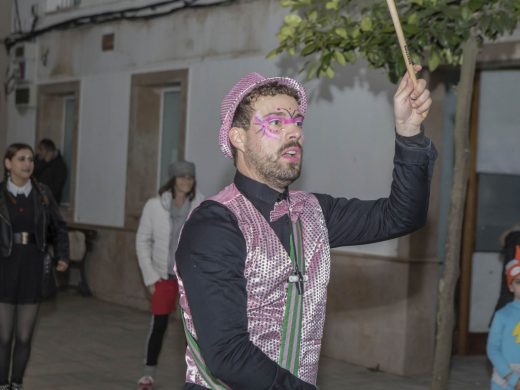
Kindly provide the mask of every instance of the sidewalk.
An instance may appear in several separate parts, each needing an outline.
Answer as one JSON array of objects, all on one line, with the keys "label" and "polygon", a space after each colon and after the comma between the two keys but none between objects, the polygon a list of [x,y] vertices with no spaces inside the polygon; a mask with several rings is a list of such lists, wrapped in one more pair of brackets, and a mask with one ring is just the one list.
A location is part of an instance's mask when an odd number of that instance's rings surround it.
[{"label": "sidewalk", "polygon": [[[32,390],[131,390],[136,388],[136,381],[140,377],[143,360],[145,339],[148,331],[149,317],[147,313],[77,295],[73,292],[60,293],[56,300],[42,304],[39,321],[34,337],[32,356],[26,375],[24,389]],[[424,390],[429,388],[429,376],[411,378],[370,371],[365,368],[322,357],[318,382],[321,390],[357,389],[370,390]],[[163,348],[158,369],[157,390],[182,389],[185,367],[183,358],[184,340],[178,321],[172,319]],[[449,390],[489,390],[487,370],[484,357],[454,358]]]}]

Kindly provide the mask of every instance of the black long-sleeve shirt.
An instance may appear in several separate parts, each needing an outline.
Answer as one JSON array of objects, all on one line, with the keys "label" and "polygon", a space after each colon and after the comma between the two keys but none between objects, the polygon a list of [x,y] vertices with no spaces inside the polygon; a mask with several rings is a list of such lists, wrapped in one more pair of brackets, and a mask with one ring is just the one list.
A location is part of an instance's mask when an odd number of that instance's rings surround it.
[{"label": "black long-sleeve shirt", "polygon": [[[233,213],[220,203],[213,201],[204,201],[185,224],[176,255],[177,269],[183,281],[203,358],[210,371],[233,389],[269,389],[273,390],[292,389],[315,389],[314,385],[308,384],[281,367],[251,342],[248,332],[246,280],[244,274],[246,254],[246,243]],[[393,179],[390,197],[367,201],[357,199],[337,198],[323,194],[315,194],[325,217],[331,247],[364,244],[394,238],[411,232],[424,225],[427,215],[431,174],[436,154],[433,143],[421,133],[417,136],[408,138],[397,136],[394,161]],[[276,202],[287,196],[287,191],[280,193],[237,172],[234,181],[237,188],[258,210],[266,219],[284,246],[289,252],[290,218],[286,215],[274,222],[270,222],[269,214]],[[185,389],[204,389],[198,385],[187,383]]]}]

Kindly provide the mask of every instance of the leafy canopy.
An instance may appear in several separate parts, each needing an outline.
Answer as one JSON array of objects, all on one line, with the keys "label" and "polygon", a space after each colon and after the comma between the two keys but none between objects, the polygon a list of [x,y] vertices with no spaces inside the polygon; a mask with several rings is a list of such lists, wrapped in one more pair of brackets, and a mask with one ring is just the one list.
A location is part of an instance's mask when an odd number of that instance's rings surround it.
[{"label": "leafy canopy", "polygon": [[[268,54],[268,58],[272,58],[284,52],[307,58],[306,67],[308,78],[327,76],[333,79],[336,66],[355,62],[358,57],[366,59],[372,68],[387,68],[390,79],[395,82],[406,70],[387,4],[385,0],[281,0],[281,6],[291,8],[277,34],[279,46]],[[425,65],[433,72],[440,64],[460,66],[462,59],[462,46],[472,30],[482,40],[486,38],[493,40],[507,32],[512,33],[516,27],[520,16],[520,0],[396,0],[402,26],[413,62]]]}]

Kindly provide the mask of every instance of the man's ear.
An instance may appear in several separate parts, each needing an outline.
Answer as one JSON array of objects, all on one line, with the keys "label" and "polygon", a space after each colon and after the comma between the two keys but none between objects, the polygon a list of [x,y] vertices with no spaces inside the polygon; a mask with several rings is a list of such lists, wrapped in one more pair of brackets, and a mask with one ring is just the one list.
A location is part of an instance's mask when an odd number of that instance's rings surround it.
[{"label": "man's ear", "polygon": [[238,150],[242,151],[243,153],[245,150],[245,144],[246,132],[243,128],[237,127],[232,127],[229,131],[229,140],[231,144],[232,145]]}]

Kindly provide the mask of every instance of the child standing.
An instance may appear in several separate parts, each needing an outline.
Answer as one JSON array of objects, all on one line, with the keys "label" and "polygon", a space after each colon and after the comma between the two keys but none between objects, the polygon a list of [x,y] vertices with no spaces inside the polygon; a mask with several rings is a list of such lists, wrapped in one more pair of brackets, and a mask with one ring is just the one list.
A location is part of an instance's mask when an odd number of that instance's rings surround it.
[{"label": "child standing", "polygon": [[506,266],[505,272],[508,286],[515,299],[496,312],[492,323],[488,338],[487,349],[488,356],[492,363],[494,368],[491,383],[491,390],[520,390],[520,244],[515,249],[515,257]]}]

